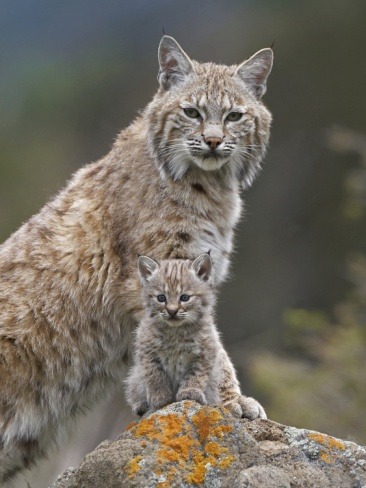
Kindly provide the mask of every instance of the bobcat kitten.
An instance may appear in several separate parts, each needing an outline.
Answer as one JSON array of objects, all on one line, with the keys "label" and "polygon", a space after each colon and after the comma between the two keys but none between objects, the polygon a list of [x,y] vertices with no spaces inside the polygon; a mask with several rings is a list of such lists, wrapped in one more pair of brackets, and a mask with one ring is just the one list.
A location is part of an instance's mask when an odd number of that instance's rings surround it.
[{"label": "bobcat kitten", "polygon": [[240,188],[250,185],[258,172],[268,143],[271,116],[261,100],[272,65],[272,51],[265,48],[235,67],[192,61],[173,38],[164,35],[159,47],[159,88],[154,98],[130,126],[121,132],[109,153],[102,159],[79,170],[60,193],[0,246],[0,485],[13,478],[17,472],[30,466],[62,438],[68,424],[76,415],[105,397],[108,391],[120,384],[131,349],[131,331],[142,315],[139,279],[135,262],[136,252],[142,255],[154,254],[157,259],[179,258],[192,259],[210,248],[215,261],[211,278],[215,286],[223,282],[227,274],[235,227],[241,215]]},{"label": "bobcat kitten", "polygon": [[146,256],[139,256],[138,267],[141,278],[144,315],[136,333],[135,363],[127,379],[127,400],[135,414],[140,415],[153,411],[175,401],[194,400],[202,404],[218,405],[222,403],[238,415],[253,419],[258,417],[267,418],[264,410],[260,404],[252,398],[242,396],[233,366],[221,342],[213,320],[213,311],[215,296],[212,284],[212,262],[209,254],[205,253],[197,257],[193,262],[189,260],[164,260],[159,263]]}]

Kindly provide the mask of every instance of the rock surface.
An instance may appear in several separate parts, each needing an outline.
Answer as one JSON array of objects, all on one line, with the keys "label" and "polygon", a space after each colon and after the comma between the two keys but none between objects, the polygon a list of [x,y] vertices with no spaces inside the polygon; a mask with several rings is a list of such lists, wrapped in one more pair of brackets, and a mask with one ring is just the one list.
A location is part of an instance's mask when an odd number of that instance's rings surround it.
[{"label": "rock surface", "polygon": [[170,405],[128,426],[125,432],[114,442],[105,441],[85,457],[78,468],[70,468],[54,482],[51,488],[93,488],[97,487],[120,488],[136,487],[147,488],[195,487],[210,488],[324,488],[366,488],[366,448],[317,432],[281,425],[269,420],[256,420],[236,419],[224,408],[204,407],[194,402],[186,401]]}]

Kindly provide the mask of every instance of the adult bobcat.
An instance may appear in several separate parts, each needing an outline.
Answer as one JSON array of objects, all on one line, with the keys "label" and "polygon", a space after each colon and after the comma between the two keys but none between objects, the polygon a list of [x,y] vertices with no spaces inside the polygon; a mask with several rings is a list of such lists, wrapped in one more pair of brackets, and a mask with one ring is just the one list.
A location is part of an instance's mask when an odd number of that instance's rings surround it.
[{"label": "adult bobcat", "polygon": [[69,419],[84,407],[103,397],[110,386],[121,380],[121,371],[129,355],[132,329],[141,314],[139,281],[135,265],[137,253],[160,259],[175,258],[191,259],[210,248],[214,262],[213,279],[217,286],[226,276],[234,229],[241,212],[240,187],[249,185],[258,171],[268,141],[271,116],[260,100],[272,65],[272,50],[264,49],[239,66],[225,66],[191,61],[174,39],[164,36],[159,47],[160,87],[152,101],[135,121],[119,135],[111,151],[105,158],[78,171],[66,188],[8,239],[0,249],[0,484],[10,479],[20,470],[29,466],[46,451],[49,444],[60,437]]}]

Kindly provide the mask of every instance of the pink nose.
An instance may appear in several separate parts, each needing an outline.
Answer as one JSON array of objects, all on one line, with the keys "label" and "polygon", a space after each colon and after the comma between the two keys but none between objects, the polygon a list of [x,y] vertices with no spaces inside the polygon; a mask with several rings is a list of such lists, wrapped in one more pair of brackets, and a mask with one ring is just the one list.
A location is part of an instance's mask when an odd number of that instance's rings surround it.
[{"label": "pink nose", "polygon": [[178,309],[174,308],[169,308],[167,307],[168,314],[169,314],[171,318],[173,318],[177,315]]},{"label": "pink nose", "polygon": [[204,140],[207,145],[213,150],[217,148],[222,142],[223,139],[218,137],[205,137]]}]

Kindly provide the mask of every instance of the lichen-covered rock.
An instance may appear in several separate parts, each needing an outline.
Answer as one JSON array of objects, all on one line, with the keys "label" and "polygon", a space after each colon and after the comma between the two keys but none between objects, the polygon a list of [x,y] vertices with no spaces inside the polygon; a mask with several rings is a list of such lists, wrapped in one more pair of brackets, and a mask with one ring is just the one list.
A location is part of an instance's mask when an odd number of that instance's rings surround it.
[{"label": "lichen-covered rock", "polygon": [[339,440],[327,435],[307,430],[284,426],[268,420],[248,420],[235,418],[224,408],[204,407],[194,402],[186,401],[170,405],[159,411],[130,425],[116,442],[105,441],[93,452],[87,455],[78,468],[68,470],[58,478],[51,488],[93,488],[97,487],[120,488],[136,487],[147,488],[195,487],[210,488],[324,488],[360,488],[366,485],[366,449],[354,443]]}]

